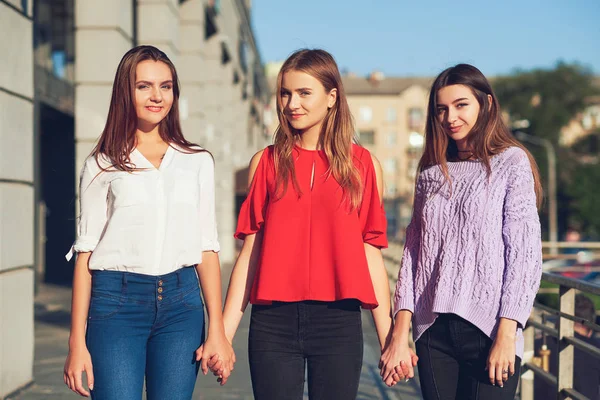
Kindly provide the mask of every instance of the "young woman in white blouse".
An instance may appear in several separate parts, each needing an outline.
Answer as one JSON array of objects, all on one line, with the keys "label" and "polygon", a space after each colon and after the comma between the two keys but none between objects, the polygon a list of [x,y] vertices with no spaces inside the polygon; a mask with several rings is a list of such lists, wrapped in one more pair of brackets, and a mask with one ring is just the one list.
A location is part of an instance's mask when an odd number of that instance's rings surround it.
[{"label": "young woman in white blouse", "polygon": [[[234,353],[224,334],[221,304],[221,284],[214,200],[214,163],[210,153],[187,141],[182,135],[178,110],[179,85],[174,66],[163,52],[151,46],[140,46],[126,52],[117,69],[106,125],[97,145],[83,167],[80,184],[80,215],[77,239],[67,257],[77,252],[73,285],[72,314],[69,350],[64,372],[65,383],[78,394],[100,400],[141,399],[145,379],[148,399],[191,399],[200,362],[205,375],[209,368],[221,371],[223,384],[233,367]],[[199,277],[210,320],[208,336],[204,343],[204,311],[198,283]],[[87,374],[89,393],[83,385],[82,374]]]}]

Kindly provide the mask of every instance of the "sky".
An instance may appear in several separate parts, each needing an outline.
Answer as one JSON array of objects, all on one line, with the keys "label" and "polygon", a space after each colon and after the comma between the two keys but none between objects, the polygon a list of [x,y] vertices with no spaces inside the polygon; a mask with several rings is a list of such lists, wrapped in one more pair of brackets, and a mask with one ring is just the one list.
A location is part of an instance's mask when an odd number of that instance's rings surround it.
[{"label": "sky", "polygon": [[255,37],[263,63],[283,60],[298,48],[322,48],[333,54],[340,68],[363,76],[374,70],[382,71],[386,76],[434,76],[446,68],[460,62],[466,62],[476,66],[486,75],[505,75],[518,69],[551,68],[559,61],[578,62],[600,76],[600,0],[508,0],[504,1],[480,0],[445,1],[435,0],[253,0],[251,14]]}]

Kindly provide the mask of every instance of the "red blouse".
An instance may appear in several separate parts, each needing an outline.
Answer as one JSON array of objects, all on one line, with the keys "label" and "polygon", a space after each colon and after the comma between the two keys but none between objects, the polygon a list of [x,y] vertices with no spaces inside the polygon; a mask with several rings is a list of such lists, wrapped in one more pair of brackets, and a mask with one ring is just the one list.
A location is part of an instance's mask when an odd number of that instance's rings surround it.
[{"label": "red blouse", "polygon": [[[262,247],[250,297],[251,304],[269,304],[273,301],[292,302],[306,300],[331,301],[351,298],[358,299],[364,308],[372,309],[378,306],[371,279],[364,248],[364,242],[379,248],[387,247],[385,211],[379,197],[374,166],[370,153],[362,147],[353,144],[354,162],[360,173],[364,188],[360,208],[350,211],[339,184],[331,176],[327,179],[329,163],[323,150],[313,151],[295,147],[292,153],[295,161],[295,171],[302,196],[298,196],[290,179],[286,193],[282,198],[275,200],[274,193],[276,181],[272,146],[267,147],[263,153],[253,179],[249,193],[241,208],[235,238],[242,239],[263,229]],[[314,180],[312,190],[310,184],[314,163]]]}]

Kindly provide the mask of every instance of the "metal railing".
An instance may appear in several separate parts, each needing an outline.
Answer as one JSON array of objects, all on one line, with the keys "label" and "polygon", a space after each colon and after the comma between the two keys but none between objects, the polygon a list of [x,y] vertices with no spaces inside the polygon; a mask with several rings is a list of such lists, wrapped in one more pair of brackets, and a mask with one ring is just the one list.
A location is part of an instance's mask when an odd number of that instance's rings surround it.
[{"label": "metal railing", "polygon": [[[534,310],[524,331],[525,348],[521,378],[521,400],[534,400],[534,379],[543,379],[547,383],[556,387],[557,399],[567,399],[584,400],[589,399],[573,388],[574,364],[574,348],[600,358],[600,349],[585,342],[575,337],[574,322],[584,325],[596,332],[600,332],[600,326],[575,316],[575,296],[578,291],[584,293],[600,296],[600,287],[583,281],[565,277],[552,273],[544,272],[541,280],[558,285],[559,304],[557,310],[535,301]],[[549,372],[547,354],[540,354],[535,358],[535,333],[536,329],[547,335],[557,339],[558,363],[556,376]],[[558,321],[555,327],[544,321],[546,315],[556,316]],[[542,352],[548,351],[542,348]]]}]

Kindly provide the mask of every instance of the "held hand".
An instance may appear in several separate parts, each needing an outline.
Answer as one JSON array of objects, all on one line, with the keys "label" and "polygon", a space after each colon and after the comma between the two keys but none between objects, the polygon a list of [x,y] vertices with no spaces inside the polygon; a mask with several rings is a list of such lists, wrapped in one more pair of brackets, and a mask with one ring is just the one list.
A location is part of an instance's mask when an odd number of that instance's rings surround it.
[{"label": "held hand", "polygon": [[514,334],[502,334],[499,332],[491,347],[486,366],[491,384],[503,387],[504,382],[506,382],[510,376],[514,375],[515,371],[516,343],[516,338]]},{"label": "held hand", "polygon": [[408,344],[408,340],[396,340],[392,339],[384,349],[379,363],[380,375],[387,386],[394,386],[398,381],[408,379],[414,377],[414,367],[417,364],[418,358],[410,348]]},{"label": "held hand", "polygon": [[89,390],[93,390],[94,379],[91,356],[85,345],[79,347],[71,348],[65,362],[63,377],[65,383],[71,390],[80,395],[88,398],[91,394],[84,388],[82,375],[84,371],[87,377],[87,381]]},{"label": "held hand", "polygon": [[224,335],[218,335],[218,337],[210,334],[206,341],[196,352],[196,360],[201,361],[201,368],[205,376],[210,368],[214,375],[219,377],[218,381],[219,381],[221,385],[225,385],[231,373],[234,368],[234,364],[236,360],[234,351],[231,345]]}]

